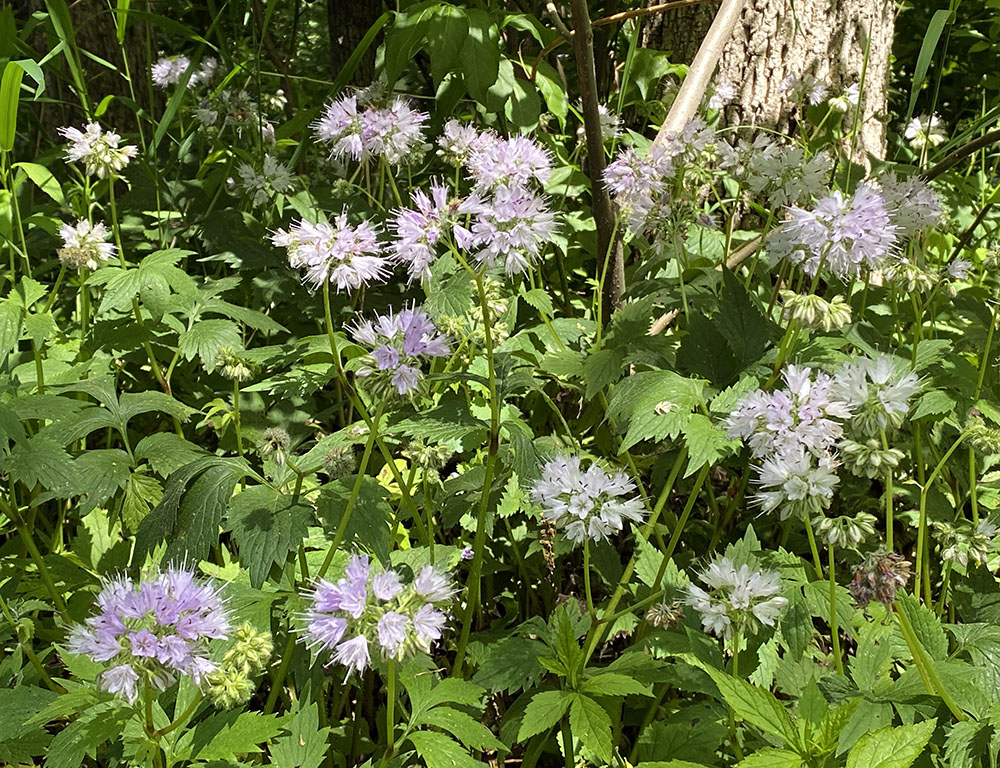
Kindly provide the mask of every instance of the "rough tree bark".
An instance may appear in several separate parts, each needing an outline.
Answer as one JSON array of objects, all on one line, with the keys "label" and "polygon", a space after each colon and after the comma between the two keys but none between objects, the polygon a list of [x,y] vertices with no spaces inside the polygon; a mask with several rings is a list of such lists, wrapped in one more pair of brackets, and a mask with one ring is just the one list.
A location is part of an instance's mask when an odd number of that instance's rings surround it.
[{"label": "rough tree bark", "polygon": [[[886,98],[894,20],[894,3],[884,0],[749,0],[719,63],[716,82],[730,84],[737,96],[726,112],[727,123],[761,125],[787,132],[793,129],[798,116],[781,84],[789,73],[811,75],[827,84],[835,96],[865,75],[858,150],[884,158]],[[689,8],[678,9],[651,16],[643,32],[645,46],[671,51],[676,61],[690,62],[719,7],[719,2],[708,2]],[[867,68],[863,63],[868,49]]]}]

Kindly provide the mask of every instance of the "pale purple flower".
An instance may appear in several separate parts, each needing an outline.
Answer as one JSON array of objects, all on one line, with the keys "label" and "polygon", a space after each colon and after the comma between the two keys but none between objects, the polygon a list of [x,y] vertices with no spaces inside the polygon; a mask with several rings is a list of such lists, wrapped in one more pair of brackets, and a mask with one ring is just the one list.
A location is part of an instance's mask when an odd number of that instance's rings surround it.
[{"label": "pale purple flower", "polygon": [[388,382],[400,396],[417,390],[422,377],[419,365],[422,357],[447,357],[449,350],[447,338],[438,333],[435,325],[423,311],[408,308],[396,313],[376,316],[374,320],[360,320],[351,331],[354,339],[371,350],[372,354],[368,356],[358,375],[369,378],[376,387],[383,386]]},{"label": "pale purple flower", "polygon": [[462,123],[454,119],[450,119],[444,124],[442,134],[437,141],[440,148],[438,152],[449,164],[458,167],[464,165],[472,153],[482,151],[489,145],[498,140],[496,134],[489,132],[480,132],[472,125]]},{"label": "pale purple flower", "polygon": [[116,662],[115,668],[105,671],[99,678],[99,684],[106,690],[132,700],[136,681],[144,679],[155,688],[162,689],[179,676],[190,676],[196,685],[201,683],[207,670],[216,668],[209,658],[209,641],[228,637],[230,630],[229,615],[216,589],[210,584],[198,581],[193,573],[183,568],[172,567],[137,584],[123,576],[107,582],[95,602],[96,614],[71,630],[66,646],[69,652],[86,655],[97,663]]},{"label": "pale purple flower", "polygon": [[557,229],[554,215],[543,198],[522,187],[501,186],[495,189],[491,198],[481,199],[474,195],[461,204],[459,211],[473,215],[467,240],[463,246],[474,250],[477,261],[491,267],[499,260],[503,261],[507,274],[511,276],[523,272],[540,259],[543,248],[552,241]]},{"label": "pale purple flower", "polygon": [[441,611],[426,603],[418,609],[412,618],[412,625],[416,634],[417,643],[425,652],[429,652],[430,645],[441,638],[447,619],[446,615]]},{"label": "pale purple flower", "polygon": [[466,546],[461,551],[460,555],[462,560],[472,560],[474,556],[474,551],[472,547]]},{"label": "pale purple flower", "polygon": [[60,229],[60,235],[63,240],[63,246],[56,252],[61,263],[72,269],[95,269],[114,257],[117,246],[107,241],[111,234],[101,221],[93,224],[82,218],[76,225],[64,224]]},{"label": "pale purple flower", "polygon": [[371,660],[368,641],[364,636],[360,635],[339,643],[333,657],[333,661],[348,668],[349,672],[353,670],[360,673],[366,669]]},{"label": "pale purple flower", "polygon": [[414,580],[412,585],[415,593],[428,603],[439,603],[449,600],[455,592],[449,577],[444,573],[429,565],[423,567],[418,573]]},{"label": "pale purple flower", "polygon": [[310,648],[330,654],[330,663],[340,664],[352,671],[363,672],[371,663],[376,652],[384,659],[402,659],[418,650],[429,652],[432,641],[440,638],[446,616],[439,608],[453,601],[454,591],[449,577],[429,566],[422,568],[413,583],[404,586],[397,571],[389,569],[375,571],[365,556],[353,555],[342,576],[335,584],[320,578],[308,598],[310,606],[303,616],[303,640]]},{"label": "pale purple flower", "polygon": [[864,357],[845,364],[837,373],[833,381],[833,390],[836,396],[846,402],[853,412],[852,427],[869,436],[879,436],[882,429],[901,427],[909,411],[910,403],[923,387],[919,377],[904,361],[894,359],[887,355],[878,355],[873,358]]},{"label": "pale purple flower", "polygon": [[948,273],[950,277],[956,280],[966,280],[972,268],[972,262],[965,260],[954,260],[948,267]]},{"label": "pale purple flower", "polygon": [[728,437],[743,439],[751,449],[752,455],[756,458],[802,449],[816,455],[826,454],[844,434],[840,420],[850,417],[851,411],[849,404],[835,393],[833,378],[823,373],[813,374],[812,369],[789,365],[782,374],[788,389],[765,392],[759,389],[742,398],[727,419],[726,425]]},{"label": "pale purple flower", "polygon": [[100,688],[110,693],[120,696],[130,703],[135,703],[138,695],[137,686],[139,676],[129,664],[122,664],[101,673],[98,678],[98,684]]},{"label": "pale purple flower", "polygon": [[389,272],[387,260],[382,256],[382,250],[377,238],[377,229],[364,219],[356,226],[350,225],[346,212],[334,218],[333,225],[326,222],[314,224],[301,219],[287,230],[279,229],[272,237],[273,244],[287,249],[289,263],[292,268],[305,270],[304,281],[317,288],[328,280],[339,290],[355,290],[385,278]]},{"label": "pale purple flower", "polygon": [[410,280],[430,277],[430,266],[437,257],[437,246],[441,238],[449,236],[459,211],[459,200],[449,200],[449,188],[440,184],[430,184],[430,196],[423,189],[417,189],[412,192],[413,208],[400,210],[395,213],[391,226],[396,238],[390,246],[390,251],[395,261],[406,264]]},{"label": "pale purple flower", "polygon": [[904,137],[914,149],[919,150],[934,148],[942,144],[948,139],[943,122],[937,114],[931,115],[922,115],[912,118],[905,128]]},{"label": "pale purple flower", "polygon": [[387,570],[374,576],[372,582],[372,591],[376,598],[383,601],[387,601],[393,599],[403,588],[398,575],[395,570]]},{"label": "pale purple flower", "polygon": [[357,96],[347,96],[330,104],[314,126],[318,138],[331,146],[331,155],[337,157],[349,157],[355,160],[377,157],[383,158],[391,165],[397,165],[411,156],[423,145],[423,125],[430,118],[427,114],[412,109],[404,99],[397,97],[387,109],[368,106],[359,110]]},{"label": "pale purple flower", "polygon": [[383,614],[377,624],[378,641],[383,651],[390,657],[395,655],[406,639],[408,628],[411,620],[405,615],[390,611]]},{"label": "pale purple flower", "polygon": [[848,201],[838,190],[823,199],[811,210],[792,206],[788,210],[788,217],[777,232],[769,241],[770,250],[776,258],[784,257],[801,266],[808,275],[815,275],[822,266],[843,280],[860,276],[863,272],[881,268],[897,249],[897,227],[892,224],[882,195],[867,184],[862,184]]},{"label": "pale purple flower", "polygon": [[542,466],[541,476],[531,489],[532,500],[543,508],[543,518],[558,527],[570,541],[579,544],[588,538],[594,541],[605,540],[624,529],[625,521],[641,522],[647,513],[640,499],[635,496],[636,484],[621,472],[610,474],[596,464],[591,464],[586,470],[582,469],[579,457],[559,456]]},{"label": "pale purple flower", "polygon": [[477,146],[473,148],[466,162],[467,169],[477,191],[482,192],[503,187],[527,187],[532,181],[544,185],[550,175],[552,167],[551,153],[527,136],[515,136],[505,139],[484,134],[493,140],[482,138]]},{"label": "pale purple flower", "polygon": [[756,483],[761,490],[752,498],[765,512],[778,511],[781,519],[796,516],[808,521],[828,508],[832,500],[833,493],[839,482],[836,460],[830,455],[816,456],[801,448],[775,454],[765,459],[758,469]]},{"label": "pale purple flower", "polygon": [[729,83],[721,83],[716,86],[715,92],[709,100],[708,105],[709,109],[718,110],[723,108],[735,99],[736,95],[736,89]]},{"label": "pale purple flower", "polygon": [[172,57],[161,57],[151,66],[151,79],[154,85],[160,88],[164,88],[178,83],[190,66],[190,60],[185,56],[174,56]]},{"label": "pale purple flower", "polygon": [[87,174],[101,178],[116,175],[137,155],[137,147],[131,145],[119,146],[121,136],[113,131],[104,132],[98,123],[92,122],[85,125],[83,131],[74,127],[59,127],[58,131],[69,143],[65,151],[66,159],[75,162],[82,162]]},{"label": "pale purple flower", "polygon": [[810,74],[802,74],[794,70],[788,74],[781,83],[781,88],[787,93],[793,101],[815,105],[822,103],[826,98],[828,91],[827,85]]}]

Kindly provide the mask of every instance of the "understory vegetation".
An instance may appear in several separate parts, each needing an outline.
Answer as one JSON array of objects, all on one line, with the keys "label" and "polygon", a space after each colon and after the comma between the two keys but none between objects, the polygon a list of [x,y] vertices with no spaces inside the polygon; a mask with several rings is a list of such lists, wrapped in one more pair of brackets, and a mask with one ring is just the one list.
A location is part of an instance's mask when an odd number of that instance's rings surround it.
[{"label": "understory vegetation", "polygon": [[[104,766],[613,766],[648,768],[995,768],[1000,745],[1000,387],[997,375],[998,198],[996,23],[975,8],[901,8],[886,114],[863,114],[866,79],[836,85],[795,70],[780,74],[797,119],[787,133],[738,124],[740,84],[714,79],[695,94],[696,110],[671,131],[687,66],[641,43],[648,13],[590,3],[598,57],[614,61],[602,84],[564,25],[580,27],[568,4],[400,3],[352,40],[329,41],[322,3],[108,3],[81,24],[63,0],[47,0],[34,12],[0,9],[0,474],[0,760],[13,765]],[[887,129],[884,157],[860,151],[861,125],[874,119]],[[96,24],[121,64],[82,46],[83,27]],[[331,77],[325,57],[331,44],[354,51]],[[95,67],[115,74],[115,92],[94,92]],[[371,83],[355,78],[369,60]]]}]

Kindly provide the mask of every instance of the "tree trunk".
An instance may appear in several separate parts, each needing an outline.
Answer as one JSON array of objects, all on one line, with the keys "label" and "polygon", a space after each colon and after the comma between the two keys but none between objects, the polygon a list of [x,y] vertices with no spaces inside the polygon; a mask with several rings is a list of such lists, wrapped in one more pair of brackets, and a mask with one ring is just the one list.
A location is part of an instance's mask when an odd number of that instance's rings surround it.
[{"label": "tree trunk", "polygon": [[[376,0],[327,0],[331,77],[336,79],[356,47],[372,25],[384,11],[383,3]],[[372,44],[361,59],[349,83],[360,86],[368,86],[374,77],[375,50],[376,46]]]},{"label": "tree trunk", "polygon": [[[720,61],[715,82],[731,86],[737,95],[726,111],[726,123],[758,125],[793,133],[798,114],[782,84],[787,75],[810,75],[826,85],[833,97],[859,81],[865,69],[860,128],[856,155],[861,161],[868,153],[882,159],[885,154],[885,117],[890,55],[894,23],[894,4],[885,0],[749,0]],[[644,45],[670,51],[674,60],[690,63],[718,8],[718,1],[652,15],[644,31]],[[863,61],[868,50],[867,68]]]}]

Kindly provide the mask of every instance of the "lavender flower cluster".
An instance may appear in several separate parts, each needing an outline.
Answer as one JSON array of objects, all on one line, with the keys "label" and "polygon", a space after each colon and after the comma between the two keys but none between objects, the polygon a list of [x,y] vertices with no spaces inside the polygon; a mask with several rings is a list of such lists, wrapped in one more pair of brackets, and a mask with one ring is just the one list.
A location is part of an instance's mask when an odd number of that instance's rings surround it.
[{"label": "lavender flower cluster", "polygon": [[759,389],[742,398],[727,419],[727,435],[745,440],[754,458],[762,461],[757,467],[758,492],[754,498],[765,512],[778,511],[782,519],[795,515],[807,519],[828,509],[839,480],[837,474],[841,453],[847,458],[848,469],[860,476],[871,477],[898,464],[901,454],[881,444],[861,445],[856,438],[866,439],[901,426],[911,402],[920,389],[919,378],[899,362],[885,355],[872,358],[861,358],[844,364],[833,376],[790,364],[782,373],[787,389],[766,392]]},{"label": "lavender flower cluster", "polygon": [[97,613],[72,629],[66,647],[69,652],[86,655],[99,664],[111,664],[98,678],[99,687],[132,703],[136,700],[140,685],[147,684],[157,690],[163,690],[179,677],[188,677],[197,685],[202,685],[218,667],[210,657],[210,640],[227,638],[230,631],[229,614],[217,589],[209,583],[200,582],[190,570],[171,566],[156,576],[136,583],[124,575],[107,582],[96,599]]},{"label": "lavender flower cluster", "polygon": [[366,379],[376,393],[385,394],[391,386],[399,395],[409,395],[419,388],[422,377],[420,366],[421,358],[445,357],[449,354],[448,338],[437,332],[437,328],[424,311],[408,308],[396,313],[390,312],[384,315],[377,315],[374,320],[361,320],[353,327],[352,334],[355,340],[371,350],[371,354],[364,357],[358,375]]},{"label": "lavender flower cluster", "polygon": [[360,104],[357,95],[349,95],[331,103],[313,126],[318,138],[330,146],[331,156],[341,159],[365,160],[369,158],[383,158],[390,165],[398,165],[412,156],[423,144],[423,126],[429,118],[428,114],[411,109],[405,99],[396,97],[388,107],[379,108],[371,104]]},{"label": "lavender flower cluster", "polygon": [[310,598],[311,605],[303,617],[305,625],[302,637],[307,646],[331,653],[330,663],[345,666],[349,674],[353,671],[361,673],[373,663],[373,658],[400,660],[418,651],[429,652],[432,644],[441,638],[448,616],[446,611],[456,592],[448,576],[431,566],[422,567],[410,584],[403,584],[400,573],[392,569],[377,571],[373,569],[367,556],[355,555],[350,560],[341,579],[334,583],[319,579]]},{"label": "lavender flower cluster", "polygon": [[641,500],[633,495],[637,489],[635,483],[620,472],[610,474],[595,463],[583,470],[579,457],[558,456],[543,465],[540,477],[531,489],[531,499],[543,509],[543,519],[555,525],[571,541],[579,545],[587,539],[602,541],[623,530],[626,521],[637,523],[644,519],[646,512]]}]

